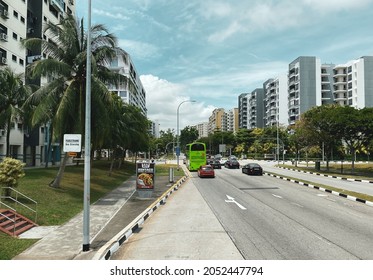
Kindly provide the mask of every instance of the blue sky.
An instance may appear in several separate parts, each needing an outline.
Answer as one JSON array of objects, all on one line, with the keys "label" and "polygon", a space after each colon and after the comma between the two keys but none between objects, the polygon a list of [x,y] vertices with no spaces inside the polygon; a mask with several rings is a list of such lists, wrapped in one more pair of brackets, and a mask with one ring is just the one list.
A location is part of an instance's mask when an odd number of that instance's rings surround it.
[{"label": "blue sky", "polygon": [[[230,109],[238,106],[238,95],[245,92],[250,92],[259,87],[268,79],[286,73],[290,62],[300,56],[316,56],[324,63],[340,64],[367,55],[373,55],[373,0],[214,0],[92,0],[92,23],[102,23],[117,36],[119,46],[130,54],[147,93],[148,118],[159,123],[161,130],[176,129],[177,108],[181,101],[195,99],[196,103],[183,103],[179,110],[180,128],[208,120],[214,108]],[[76,0],[77,16],[87,18],[88,0]]]}]

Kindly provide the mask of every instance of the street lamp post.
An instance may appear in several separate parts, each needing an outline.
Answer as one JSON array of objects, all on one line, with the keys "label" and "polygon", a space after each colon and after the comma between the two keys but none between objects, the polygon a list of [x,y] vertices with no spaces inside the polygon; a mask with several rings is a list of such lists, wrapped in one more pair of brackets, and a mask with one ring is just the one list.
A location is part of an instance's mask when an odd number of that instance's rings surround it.
[{"label": "street lamp post", "polygon": [[185,100],[180,103],[177,108],[177,134],[176,138],[177,144],[176,150],[177,162],[177,170],[179,170],[179,159],[180,151],[179,134],[179,109],[182,104],[187,102],[191,102],[193,103],[197,101],[195,100]]}]

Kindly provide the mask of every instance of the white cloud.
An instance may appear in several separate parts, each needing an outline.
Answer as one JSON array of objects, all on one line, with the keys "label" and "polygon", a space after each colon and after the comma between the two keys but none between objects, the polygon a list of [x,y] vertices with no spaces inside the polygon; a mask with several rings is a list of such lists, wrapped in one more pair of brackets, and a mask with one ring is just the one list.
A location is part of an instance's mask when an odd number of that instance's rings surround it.
[{"label": "white cloud", "polygon": [[131,40],[120,39],[118,42],[118,45],[127,52],[132,56],[130,57],[135,57],[139,59],[146,59],[153,58],[159,55],[158,49],[157,46],[144,42]]},{"label": "white cloud", "polygon": [[213,42],[220,42],[224,41],[228,38],[237,33],[245,29],[236,21],[234,21],[225,29],[220,31],[213,34],[209,36],[208,41]]},{"label": "white cloud", "polygon": [[[189,90],[185,85],[172,83],[152,75],[142,75],[140,78],[145,89],[146,93],[146,101],[148,112],[148,119],[149,119],[160,124],[160,129],[166,131],[169,127],[176,131],[177,123],[177,109],[181,102],[188,100],[192,100],[187,94]],[[211,113],[214,108],[212,105],[205,104],[197,101],[196,103],[188,102],[183,103],[179,108],[179,126],[180,130],[189,125],[194,125],[201,122],[206,122],[211,114]]]},{"label": "white cloud", "polygon": [[119,12],[113,13],[98,9],[92,8],[92,14],[103,16],[109,17],[110,18],[122,20],[128,20],[131,19],[127,16]]},{"label": "white cloud", "polygon": [[333,11],[335,12],[340,10],[359,9],[368,5],[372,3],[373,1],[371,0],[317,0],[303,0],[304,4],[306,4],[306,5],[305,9],[310,8],[316,10],[320,12],[328,12]]}]

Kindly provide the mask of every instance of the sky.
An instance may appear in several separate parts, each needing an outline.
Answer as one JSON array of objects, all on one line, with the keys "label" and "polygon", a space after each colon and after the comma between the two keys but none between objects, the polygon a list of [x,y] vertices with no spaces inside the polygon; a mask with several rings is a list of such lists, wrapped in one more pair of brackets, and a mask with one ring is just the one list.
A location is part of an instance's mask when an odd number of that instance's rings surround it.
[{"label": "sky", "polygon": [[[160,130],[177,129],[177,112],[179,107],[179,129],[206,121],[216,107],[229,110],[238,106],[238,96],[242,93],[249,93],[262,86],[265,81],[287,73],[288,65],[299,56],[316,56],[324,63],[342,64],[360,57],[373,55],[373,0],[92,0],[91,24],[104,24],[118,39],[118,46],[129,53],[146,91],[147,118],[160,124]],[[76,15],[87,22],[88,0],[76,0]],[[186,100],[194,100],[197,102],[183,102]]]}]

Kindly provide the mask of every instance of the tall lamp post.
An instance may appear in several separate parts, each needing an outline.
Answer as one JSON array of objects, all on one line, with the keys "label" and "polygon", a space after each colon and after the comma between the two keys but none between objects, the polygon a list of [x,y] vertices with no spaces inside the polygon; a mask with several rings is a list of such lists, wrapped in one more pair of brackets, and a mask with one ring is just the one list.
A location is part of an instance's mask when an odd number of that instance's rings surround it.
[{"label": "tall lamp post", "polygon": [[90,236],[89,232],[90,224],[90,159],[91,131],[91,29],[91,0],[88,0],[88,21],[87,42],[86,81],[86,85],[85,124],[85,134],[84,167],[84,198],[83,221],[83,251],[89,251],[90,247]]},{"label": "tall lamp post", "polygon": [[180,103],[177,108],[177,134],[176,138],[177,144],[176,150],[177,160],[177,170],[179,170],[179,159],[180,151],[179,134],[179,112],[180,106],[184,103],[188,102],[192,102],[193,103],[197,101],[195,100],[185,100]]}]

